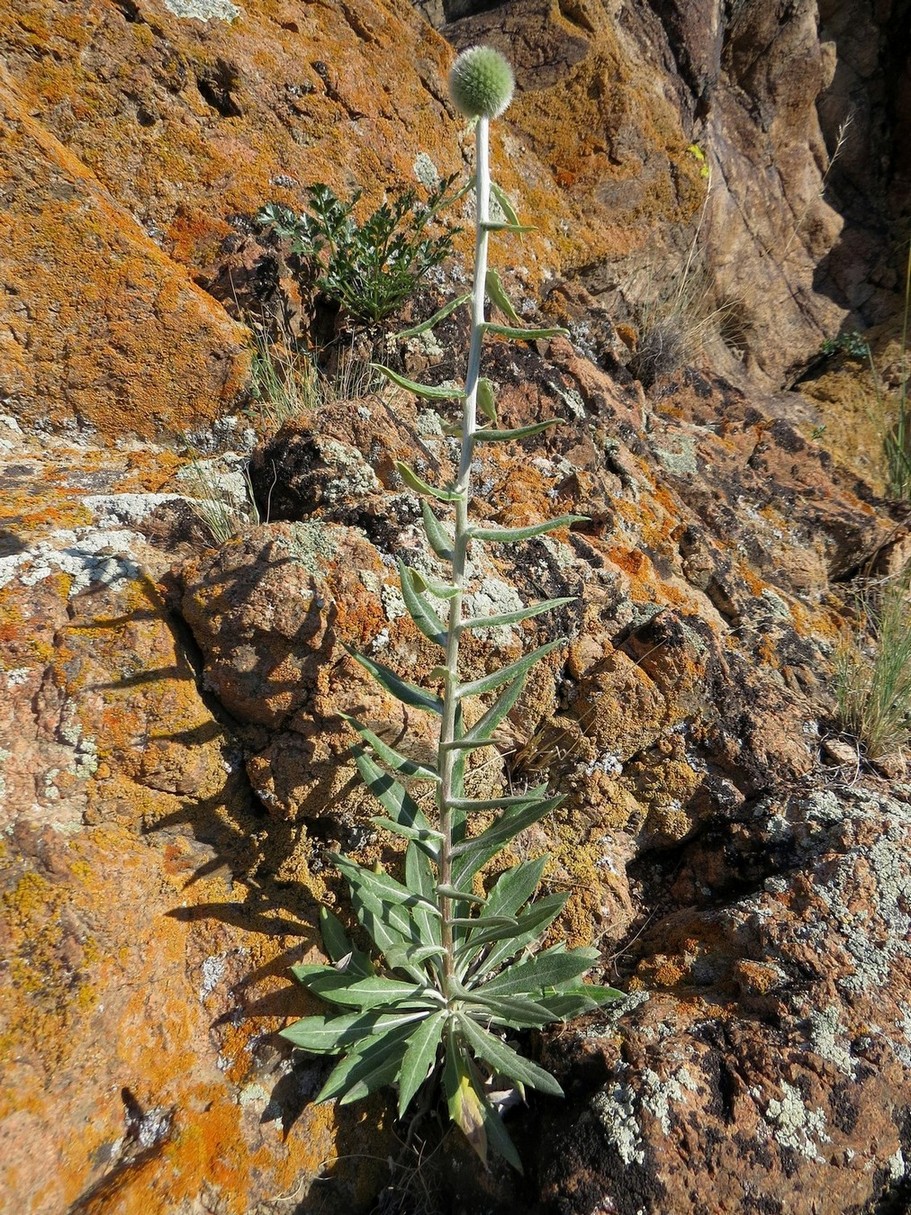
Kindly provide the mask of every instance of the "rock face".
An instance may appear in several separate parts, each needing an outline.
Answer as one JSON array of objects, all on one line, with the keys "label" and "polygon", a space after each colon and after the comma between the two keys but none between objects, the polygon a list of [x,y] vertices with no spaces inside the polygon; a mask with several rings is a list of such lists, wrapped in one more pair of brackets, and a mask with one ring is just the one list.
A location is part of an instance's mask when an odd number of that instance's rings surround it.
[{"label": "rock face", "polygon": [[[38,1215],[223,1215],[528,1212],[532,1215],[893,1215],[911,1208],[911,787],[865,764],[836,726],[832,657],[856,617],[853,584],[908,550],[907,517],[807,437],[807,403],[777,390],[844,314],[877,316],[892,283],[869,277],[887,227],[907,204],[906,160],[888,128],[908,112],[908,7],[737,3],[721,19],[681,0],[615,6],[596,0],[289,5],[202,0],[25,0],[2,11],[0,424],[0,822],[1,1208]],[[485,447],[476,470],[479,513],[512,527],[571,510],[587,520],[505,552],[474,544],[471,588],[478,611],[506,611],[536,597],[577,596],[554,616],[472,636],[464,674],[479,677],[556,634],[569,641],[534,672],[492,758],[469,771],[473,789],[490,797],[547,778],[567,794],[559,811],[516,841],[516,855],[552,854],[545,881],[572,894],[553,938],[601,947],[604,977],[631,993],[617,1010],[524,1043],[561,1077],[568,1097],[510,1114],[527,1177],[477,1170],[456,1137],[416,1170],[383,1098],[359,1107],[313,1106],[326,1066],[288,1051],[272,1032],[312,1008],[288,980],[288,966],[319,957],[317,905],[348,907],[329,849],[395,867],[398,858],[352,768],[344,710],[420,757],[433,742],[426,725],[371,683],[347,654],[354,645],[419,682],[437,661],[403,609],[394,558],[436,571],[419,538],[419,503],[394,470],[403,457],[445,481],[455,452],[440,415],[390,391],[337,400],[256,435],[256,415],[224,416],[245,400],[251,346],[235,316],[283,302],[279,251],[259,238],[248,218],[269,197],[295,205],[306,181],[375,190],[412,177],[421,151],[444,173],[461,169],[468,145],[443,93],[451,50],[422,14],[458,45],[488,37],[516,59],[521,93],[496,138],[497,175],[540,231],[496,251],[524,313],[540,308],[571,333],[546,345],[488,343],[485,362],[508,426],[561,417],[563,425],[518,448]],[[641,300],[649,248],[660,251],[655,289],[685,266],[697,227],[706,284],[730,302],[714,365],[653,366],[647,397]],[[466,321],[456,312],[426,339],[395,346],[406,373],[443,380],[463,375]],[[853,143],[829,166],[850,97],[858,130],[880,139],[868,175]],[[434,283],[410,308],[433,311]]]}]

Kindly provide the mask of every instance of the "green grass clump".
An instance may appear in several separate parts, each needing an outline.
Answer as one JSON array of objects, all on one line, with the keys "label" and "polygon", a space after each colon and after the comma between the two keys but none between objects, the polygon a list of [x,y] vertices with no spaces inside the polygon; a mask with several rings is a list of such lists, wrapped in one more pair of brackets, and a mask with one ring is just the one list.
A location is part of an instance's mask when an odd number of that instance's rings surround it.
[{"label": "green grass clump", "polygon": [[868,605],[866,613],[867,631],[873,632],[872,655],[865,637],[858,637],[844,643],[836,654],[836,688],[839,718],[843,728],[859,741],[867,758],[874,760],[901,756],[911,742],[911,570],[909,566],[899,578],[889,581],[880,591],[877,602]]}]

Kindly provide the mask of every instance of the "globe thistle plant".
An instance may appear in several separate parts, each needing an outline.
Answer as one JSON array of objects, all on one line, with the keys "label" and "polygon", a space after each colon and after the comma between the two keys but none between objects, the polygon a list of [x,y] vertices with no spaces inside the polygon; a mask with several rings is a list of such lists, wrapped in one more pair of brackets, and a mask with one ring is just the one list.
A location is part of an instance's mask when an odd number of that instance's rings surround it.
[{"label": "globe thistle plant", "polygon": [[[479,526],[470,519],[472,463],[479,445],[529,439],[556,422],[503,430],[498,423],[493,383],[481,375],[483,340],[488,333],[515,340],[549,339],[563,330],[522,327],[497,273],[487,267],[488,240],[493,231],[524,231],[508,198],[489,176],[489,123],[506,109],[512,96],[513,74],[506,60],[490,47],[474,47],[458,56],[449,79],[456,108],[476,122],[476,233],[473,289],[406,334],[427,331],[456,308],[470,302],[472,323],[464,388],[420,385],[381,365],[377,372],[422,399],[461,401],[460,456],[456,479],[445,487],[428,483],[404,462],[397,467],[404,484],[421,498],[426,544],[449,571],[438,583],[399,561],[401,595],[415,626],[440,652],[440,664],[427,676],[432,688],[417,686],[364,654],[352,655],[388,693],[438,722],[435,759],[419,763],[392,747],[353,716],[346,719],[359,738],[353,754],[360,774],[384,812],[372,822],[406,840],[403,881],[336,855],[335,862],[350,886],[353,911],[371,943],[370,952],[357,949],[334,914],[321,910],[323,940],[329,963],[294,967],[295,977],[335,1009],[328,1015],[306,1017],[282,1032],[289,1041],[310,1052],[341,1056],[316,1100],[354,1101],[388,1085],[397,1087],[400,1118],[428,1080],[441,1073],[449,1114],[484,1160],[490,1147],[520,1170],[520,1159],[502,1124],[490,1093],[505,1088],[563,1095],[555,1079],[517,1049],[515,1033],[578,1016],[620,996],[619,991],[582,982],[599,957],[595,949],[540,944],[569,897],[563,893],[534,898],[548,859],[544,856],[503,868],[482,894],[481,874],[488,862],[562,801],[542,786],[483,800],[466,795],[465,767],[472,752],[494,745],[494,732],[519,700],[530,669],[565,640],[552,640],[489,675],[465,681],[460,672],[460,641],[474,630],[520,623],[573,601],[562,597],[501,614],[474,617],[466,612],[471,544],[511,545],[576,522],[573,514],[519,529]],[[409,790],[414,781],[431,789],[435,811],[426,814]],[[488,297],[511,323],[502,325],[485,319]],[[465,704],[482,697],[484,707],[466,715]],[[452,512],[448,528],[440,519],[439,510]],[[491,219],[492,197],[502,214]]]}]

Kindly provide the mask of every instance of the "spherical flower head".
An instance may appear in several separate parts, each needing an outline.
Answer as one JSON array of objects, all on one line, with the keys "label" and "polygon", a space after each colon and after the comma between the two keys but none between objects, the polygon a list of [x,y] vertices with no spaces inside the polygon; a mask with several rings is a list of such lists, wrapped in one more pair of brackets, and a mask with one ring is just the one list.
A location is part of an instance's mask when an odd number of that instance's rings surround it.
[{"label": "spherical flower head", "polygon": [[489,119],[499,117],[508,106],[512,98],[514,87],[514,76],[509,63],[501,53],[488,46],[476,46],[463,51],[457,58],[450,72],[449,83],[450,96],[461,113],[470,118],[484,117]]}]

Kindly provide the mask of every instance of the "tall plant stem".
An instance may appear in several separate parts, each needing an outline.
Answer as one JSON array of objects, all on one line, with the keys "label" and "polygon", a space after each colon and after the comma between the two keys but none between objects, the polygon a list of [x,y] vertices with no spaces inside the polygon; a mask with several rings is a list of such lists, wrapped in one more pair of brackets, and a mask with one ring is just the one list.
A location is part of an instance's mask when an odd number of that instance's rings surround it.
[{"label": "tall plant stem", "polygon": [[[452,585],[459,588],[450,601],[445,666],[446,673],[437,765],[440,776],[438,799],[440,831],[443,837],[440,848],[439,884],[445,888],[452,885],[453,813],[452,798],[462,792],[454,789],[454,776],[459,752],[453,748],[459,719],[459,648],[469,532],[468,515],[471,492],[470,482],[477,414],[477,398],[484,331],[490,188],[489,151],[489,119],[480,117],[476,129],[476,233],[471,336],[465,387],[460,458],[456,490],[459,495],[455,502],[455,526],[452,563]],[[444,996],[452,1000],[454,974],[453,899],[441,895],[440,900]]]}]

